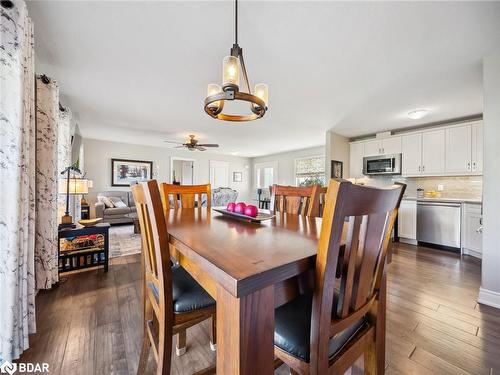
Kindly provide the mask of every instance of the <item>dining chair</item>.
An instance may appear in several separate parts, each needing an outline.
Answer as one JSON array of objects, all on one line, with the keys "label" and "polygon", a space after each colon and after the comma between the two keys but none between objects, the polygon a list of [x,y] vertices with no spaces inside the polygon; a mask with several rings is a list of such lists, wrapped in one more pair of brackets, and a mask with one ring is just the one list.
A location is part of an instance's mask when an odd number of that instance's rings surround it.
[{"label": "dining chair", "polygon": [[274,184],[271,189],[271,195],[270,210],[285,213],[297,214],[309,216],[319,216],[319,198],[318,191],[319,185],[313,185],[304,187],[284,186]]},{"label": "dining chair", "polygon": [[[383,374],[385,366],[385,296],[386,292],[385,265],[386,251],[396,214],[396,208],[404,189],[401,185],[386,189],[381,189],[356,185],[344,180],[330,180],[326,196],[326,201],[317,253],[314,286],[312,290],[277,308],[275,312],[275,355],[289,366],[292,374],[343,374],[363,354],[365,374]],[[340,243],[345,220],[349,221],[343,257],[340,254]],[[340,271],[336,273],[338,262]]]},{"label": "dining chair", "polygon": [[325,205],[326,196],[327,188],[325,187],[320,187],[318,188],[319,204],[318,202],[319,210],[319,217],[322,217]]},{"label": "dining chair", "polygon": [[215,316],[215,302],[205,290],[180,266],[172,266],[169,250],[168,232],[158,185],[154,179],[131,187],[136,205],[141,229],[143,276],[144,329],[142,347],[137,374],[143,374],[146,369],[151,346],[157,363],[157,374],[170,374],[172,345],[172,336],[192,326]]},{"label": "dining chair", "polygon": [[177,185],[165,183],[161,183],[161,193],[163,204],[165,210],[181,208],[190,208],[201,207],[203,202],[203,195],[206,195],[206,206],[209,210],[211,206],[211,184],[195,185]]}]

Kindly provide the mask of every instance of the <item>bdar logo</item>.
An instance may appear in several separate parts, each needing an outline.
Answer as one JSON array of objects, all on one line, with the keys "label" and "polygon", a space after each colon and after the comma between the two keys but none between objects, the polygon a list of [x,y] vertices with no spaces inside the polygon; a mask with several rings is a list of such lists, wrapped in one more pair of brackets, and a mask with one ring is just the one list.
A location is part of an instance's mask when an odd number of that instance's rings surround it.
[{"label": "bdar logo", "polygon": [[16,372],[17,366],[15,363],[11,363],[0,358],[0,373],[12,375]]}]

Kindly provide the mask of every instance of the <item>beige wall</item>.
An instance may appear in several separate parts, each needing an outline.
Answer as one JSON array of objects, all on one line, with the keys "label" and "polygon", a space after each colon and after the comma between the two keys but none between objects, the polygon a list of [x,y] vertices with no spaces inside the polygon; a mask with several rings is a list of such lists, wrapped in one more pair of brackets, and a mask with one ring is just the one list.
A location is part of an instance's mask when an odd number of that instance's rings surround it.
[{"label": "beige wall", "polygon": [[[170,181],[170,157],[184,157],[188,159],[195,159],[194,184],[209,183],[209,160],[225,161],[230,163],[230,187],[240,192],[237,200],[248,201],[251,181],[251,159],[234,156],[212,154],[205,152],[192,152],[182,150],[105,141],[85,138],[83,142],[85,151],[85,171],[88,179],[93,180],[93,187],[89,193],[87,200],[93,209],[97,193],[101,191],[116,190],[129,190],[125,187],[111,187],[111,158],[117,158],[153,161],[153,177],[162,182]],[[243,172],[243,182],[233,182],[232,177],[234,171]]]},{"label": "beige wall", "polygon": [[349,166],[350,150],[349,139],[333,132],[326,132],[325,155],[325,159],[326,167],[325,165],[326,176],[329,177],[331,176],[331,160],[334,160],[343,162],[343,178],[349,178]]}]

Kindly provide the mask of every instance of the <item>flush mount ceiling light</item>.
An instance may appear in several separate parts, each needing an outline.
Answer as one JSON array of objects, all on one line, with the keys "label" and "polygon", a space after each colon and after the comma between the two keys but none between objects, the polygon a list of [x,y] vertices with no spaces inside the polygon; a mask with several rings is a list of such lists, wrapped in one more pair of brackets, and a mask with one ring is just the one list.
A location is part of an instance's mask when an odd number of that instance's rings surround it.
[{"label": "flush mount ceiling light", "polygon": [[[224,57],[223,62],[223,81],[222,87],[217,84],[208,84],[207,95],[204,104],[205,112],[213,118],[222,120],[239,122],[255,120],[264,116],[267,110],[268,100],[268,86],[262,83],[255,85],[254,94],[251,92],[249,81],[244,62],[242,49],[238,44],[238,0],[235,0],[235,42],[231,48],[229,56]],[[223,113],[224,105],[226,100],[233,101],[245,101],[250,103],[250,109],[251,113],[244,115],[229,114]],[[240,68],[244,82],[246,91],[240,91],[239,84]]]},{"label": "flush mount ceiling light", "polygon": [[418,109],[408,113],[408,118],[415,120],[421,119],[422,118],[426,116],[430,111],[429,109]]}]

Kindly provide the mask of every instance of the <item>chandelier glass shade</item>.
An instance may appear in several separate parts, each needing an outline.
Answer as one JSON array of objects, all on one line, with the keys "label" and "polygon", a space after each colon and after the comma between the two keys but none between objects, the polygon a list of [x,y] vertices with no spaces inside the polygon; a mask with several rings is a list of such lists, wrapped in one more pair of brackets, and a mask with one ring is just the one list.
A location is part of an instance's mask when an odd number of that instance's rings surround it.
[{"label": "chandelier glass shade", "polygon": [[[238,0],[235,0],[235,42],[230,51],[230,55],[223,58],[222,86],[212,83],[207,86],[207,96],[204,103],[205,112],[213,118],[228,121],[233,121],[238,122],[254,120],[263,117],[268,108],[268,85],[261,83],[255,85],[253,93],[251,92],[249,81],[244,62],[242,49],[238,44]],[[223,112],[225,101],[247,101],[250,108],[250,113],[245,115],[237,114],[228,114]],[[242,75],[246,91],[240,90],[240,75]]]}]

